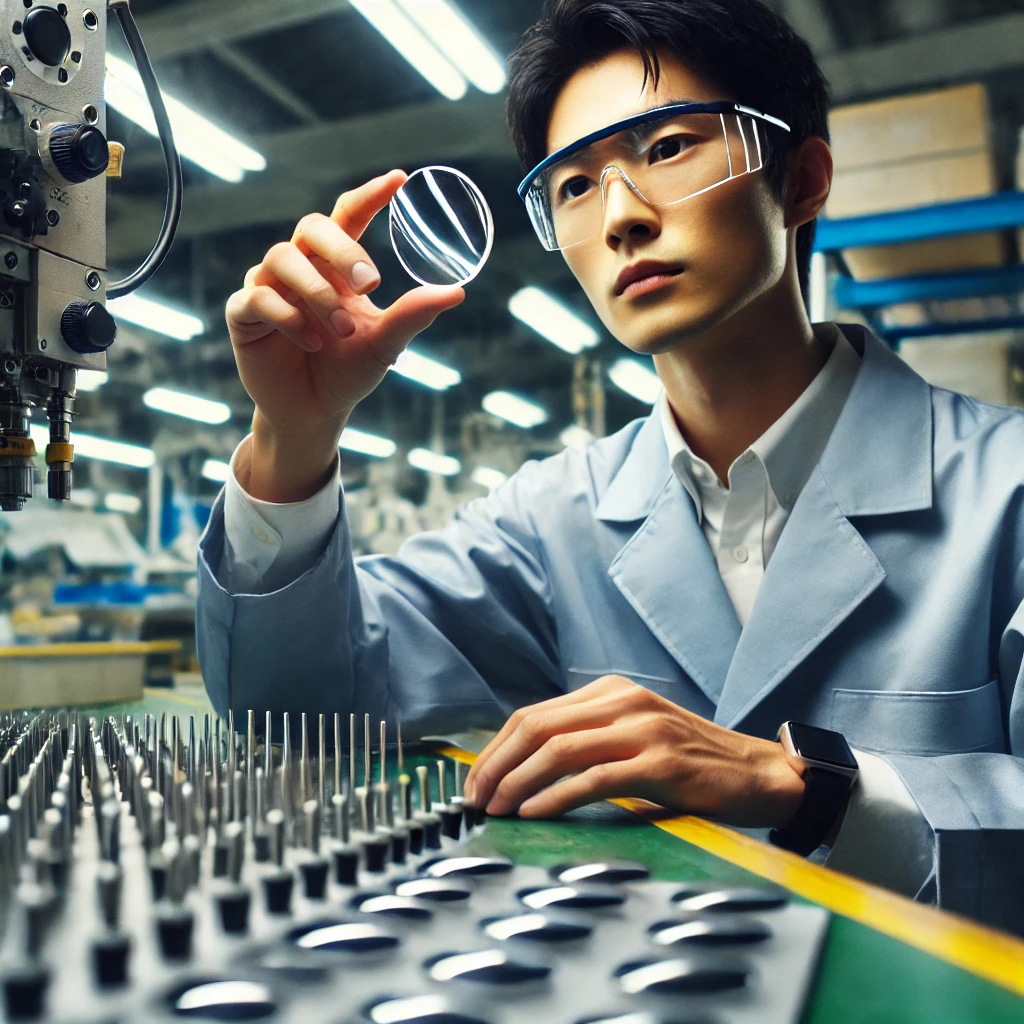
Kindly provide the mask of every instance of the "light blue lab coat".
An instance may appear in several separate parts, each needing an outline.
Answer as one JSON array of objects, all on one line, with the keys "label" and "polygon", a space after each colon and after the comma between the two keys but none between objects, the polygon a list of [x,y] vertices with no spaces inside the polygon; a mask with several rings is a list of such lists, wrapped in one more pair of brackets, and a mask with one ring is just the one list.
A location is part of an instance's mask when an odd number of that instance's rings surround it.
[{"label": "light blue lab coat", "polygon": [[224,543],[222,498],[201,542],[197,633],[202,671],[216,709],[396,714],[410,734],[499,725],[514,708],[556,696],[609,673],[621,674],[724,726],[771,739],[785,718],[841,730],[856,749],[881,753],[899,774],[935,831],[937,896],[942,905],[1018,930],[1024,925],[1024,604],[1024,414],[929,386],[873,335],[858,326],[842,327],[863,358],[857,379],[821,458],[793,508],[742,632],[688,494],[672,471],[656,412],[593,444],[526,465],[491,496],[470,502],[446,529],[413,537],[392,557],[352,558],[344,510],[321,561],[291,585],[264,596],[227,593],[215,578]]}]

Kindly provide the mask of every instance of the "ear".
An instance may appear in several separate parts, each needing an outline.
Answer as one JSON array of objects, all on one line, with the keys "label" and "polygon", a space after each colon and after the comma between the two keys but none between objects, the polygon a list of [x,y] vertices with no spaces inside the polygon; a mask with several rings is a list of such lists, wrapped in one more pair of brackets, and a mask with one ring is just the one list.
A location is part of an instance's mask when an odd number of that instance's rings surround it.
[{"label": "ear", "polygon": [[833,173],[833,161],[829,146],[823,139],[812,137],[805,140],[790,156],[787,185],[786,228],[797,228],[815,219],[823,208],[830,192]]}]

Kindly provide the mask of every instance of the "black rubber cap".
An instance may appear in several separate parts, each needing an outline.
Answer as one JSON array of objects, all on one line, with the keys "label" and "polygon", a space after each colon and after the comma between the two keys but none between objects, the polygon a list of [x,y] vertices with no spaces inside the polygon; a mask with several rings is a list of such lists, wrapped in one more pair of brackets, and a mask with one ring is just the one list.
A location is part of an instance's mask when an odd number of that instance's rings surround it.
[{"label": "black rubber cap", "polygon": [[268,913],[281,915],[290,913],[292,894],[294,883],[294,874],[289,871],[281,871],[264,877],[262,881],[263,885],[266,909]]},{"label": "black rubber cap", "polygon": [[392,831],[391,844],[391,859],[394,864],[404,864],[407,858],[409,843],[409,833],[404,829],[396,829]]},{"label": "black rubber cap", "polygon": [[251,894],[247,888],[241,887],[230,892],[221,893],[217,895],[218,906],[222,927],[227,934],[240,934],[248,931],[251,900]]},{"label": "black rubber cap", "polygon": [[438,818],[434,820],[429,820],[424,823],[424,844],[426,848],[434,850],[441,849],[441,820]]},{"label": "black rubber cap", "polygon": [[264,833],[257,833],[254,837],[254,858],[257,863],[267,863],[270,859],[270,853],[269,836]]},{"label": "black rubber cap", "polygon": [[366,870],[373,873],[381,873],[386,869],[390,853],[391,840],[389,835],[382,834],[371,836],[362,841],[362,846]]},{"label": "black rubber cap", "polygon": [[440,810],[442,834],[454,840],[460,839],[463,814],[461,806],[458,807],[447,807]]},{"label": "black rubber cap", "polygon": [[158,937],[162,954],[167,960],[185,960],[191,956],[194,917],[192,911],[184,907],[162,908],[157,919]]},{"label": "black rubber cap", "polygon": [[229,849],[226,843],[216,842],[214,848],[214,852],[212,872],[214,877],[225,877],[227,874]]},{"label": "black rubber cap", "polygon": [[128,962],[131,950],[131,941],[127,934],[115,932],[100,937],[93,943],[92,956],[94,974],[97,985],[104,988],[116,987],[126,984],[128,975]]},{"label": "black rubber cap", "polygon": [[11,970],[3,977],[3,985],[6,1007],[7,1020],[33,1020],[42,1018],[44,1014],[45,995],[49,982],[49,972],[44,966],[31,965]]},{"label": "black rubber cap", "polygon": [[305,898],[309,900],[323,900],[325,897],[329,866],[327,861],[321,858],[317,858],[300,863],[300,870],[302,874]]},{"label": "black rubber cap", "polygon": [[151,865],[149,869],[153,896],[154,901],[158,901],[164,898],[166,891],[167,873],[167,867],[161,864],[159,865]]},{"label": "black rubber cap", "polygon": [[100,302],[74,301],[65,308],[61,318],[61,334],[66,344],[75,351],[84,354],[98,353],[109,349],[116,337],[117,329],[115,320]]},{"label": "black rubber cap", "polygon": [[407,822],[406,827],[408,834],[408,845],[409,853],[413,855],[418,855],[422,853],[424,845],[424,829],[421,823],[415,822]]},{"label": "black rubber cap", "polygon": [[355,848],[334,849],[332,856],[334,868],[334,877],[337,884],[347,886],[354,886],[358,884],[359,851]]},{"label": "black rubber cap", "polygon": [[96,126],[70,123],[56,125],[50,131],[48,142],[49,153],[57,170],[69,183],[78,184],[97,177],[106,172],[109,162],[109,145],[103,133]]},{"label": "black rubber cap", "polygon": [[70,29],[66,21],[55,8],[48,7],[35,7],[24,17],[23,28],[25,41],[35,58],[50,67],[58,67],[69,57],[72,40]]}]

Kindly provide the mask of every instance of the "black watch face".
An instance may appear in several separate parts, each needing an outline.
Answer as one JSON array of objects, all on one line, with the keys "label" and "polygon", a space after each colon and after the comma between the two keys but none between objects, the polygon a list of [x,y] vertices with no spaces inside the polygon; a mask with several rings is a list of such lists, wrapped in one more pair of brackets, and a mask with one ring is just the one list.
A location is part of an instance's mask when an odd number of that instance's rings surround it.
[{"label": "black watch face", "polygon": [[790,732],[798,755],[803,758],[848,769],[856,770],[858,765],[845,738],[839,733],[804,724],[790,723]]}]

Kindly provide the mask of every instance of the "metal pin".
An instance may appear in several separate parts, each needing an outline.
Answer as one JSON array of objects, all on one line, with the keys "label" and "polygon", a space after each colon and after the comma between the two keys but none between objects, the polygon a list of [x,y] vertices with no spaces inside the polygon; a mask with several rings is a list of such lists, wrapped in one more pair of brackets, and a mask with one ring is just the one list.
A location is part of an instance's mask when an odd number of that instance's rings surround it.
[{"label": "metal pin", "polygon": [[306,712],[301,712],[301,752],[300,775],[300,791],[299,800],[304,804],[310,794],[310,762],[307,717]]},{"label": "metal pin", "polygon": [[283,712],[283,730],[282,759],[280,776],[281,782],[281,798],[282,808],[289,820],[292,816],[293,801],[292,778],[292,755],[290,725],[290,712]]},{"label": "metal pin", "polygon": [[334,838],[339,842],[346,845],[350,842],[349,825],[349,819],[350,815],[348,794],[337,792],[332,796],[332,805],[334,813]]},{"label": "metal pin", "polygon": [[354,793],[355,789],[356,769],[355,723],[355,715],[350,713],[349,720],[349,768],[348,791],[350,798]]},{"label": "metal pin", "polygon": [[411,788],[409,775],[401,774],[398,779],[399,793],[399,803],[401,810],[402,819],[407,822],[412,818]]},{"label": "metal pin", "polygon": [[264,763],[264,775],[267,780],[273,778],[273,766],[272,743],[271,739],[272,733],[272,712],[266,710],[265,714]]},{"label": "metal pin", "polygon": [[313,798],[305,802],[303,806],[303,812],[305,820],[305,844],[308,850],[315,855],[319,853],[321,827],[321,815],[319,803]]},{"label": "metal pin", "polygon": [[196,741],[195,716],[190,714],[189,719],[189,779],[194,785],[198,774],[198,753]]},{"label": "metal pin", "polygon": [[101,861],[97,868],[97,896],[101,914],[108,929],[116,929],[119,923],[120,915],[122,880],[122,874],[119,866],[109,861]]},{"label": "metal pin", "polygon": [[240,882],[244,860],[244,827],[241,823],[236,821],[228,824],[225,829],[225,838],[228,850],[227,859],[227,873],[230,881],[236,884]]},{"label": "metal pin", "polygon": [[387,782],[386,765],[386,720],[381,720],[379,726],[380,743],[379,750],[379,782],[383,784]]},{"label": "metal pin", "polygon": [[250,785],[253,778],[254,766],[255,738],[254,711],[250,709],[247,713],[246,765],[246,778]]},{"label": "metal pin", "polygon": [[334,716],[334,795],[340,795],[341,791],[341,755],[340,714],[335,711]]},{"label": "metal pin", "polygon": [[318,764],[317,768],[318,790],[318,797],[321,808],[326,805],[326,748],[325,725],[325,716],[321,712],[318,716]]},{"label": "metal pin", "polygon": [[436,762],[438,781],[438,800],[441,805],[447,805],[446,780],[446,767],[444,759]]},{"label": "metal pin", "polygon": [[371,786],[371,749],[370,736],[371,730],[369,713],[364,714],[364,769],[363,784],[365,788]]},{"label": "metal pin", "polygon": [[355,791],[358,802],[360,818],[361,828],[364,833],[368,833],[372,832],[374,828],[373,809],[369,791],[366,786],[359,786]]},{"label": "metal pin", "polygon": [[404,774],[404,755],[401,728],[401,722],[399,718],[396,722],[397,742],[397,767],[398,775],[401,776]]},{"label": "metal pin", "polygon": [[278,867],[283,866],[285,845],[285,817],[282,810],[275,808],[267,812],[266,820],[269,830],[271,859]]},{"label": "metal pin", "polygon": [[420,811],[425,814],[431,812],[431,799],[429,790],[428,773],[428,768],[424,765],[417,765],[416,770],[419,792]]}]

